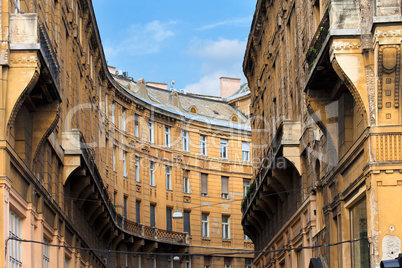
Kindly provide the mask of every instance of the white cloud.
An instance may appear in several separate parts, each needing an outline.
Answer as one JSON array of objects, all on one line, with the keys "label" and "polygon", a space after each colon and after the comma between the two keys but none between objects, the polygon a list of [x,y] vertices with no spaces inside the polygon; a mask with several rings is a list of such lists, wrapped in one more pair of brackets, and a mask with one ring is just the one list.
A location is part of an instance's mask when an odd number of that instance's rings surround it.
[{"label": "white cloud", "polygon": [[129,55],[139,55],[150,54],[159,52],[164,41],[173,36],[174,36],[174,32],[170,28],[174,25],[178,23],[177,21],[169,21],[165,23],[160,22],[159,20],[155,20],[144,25],[136,24],[132,25],[127,29],[123,29],[124,36],[119,40],[113,40],[110,45],[110,42],[104,46],[107,59],[112,59],[120,54]]},{"label": "white cloud", "polygon": [[238,18],[227,20],[222,21],[206,25],[203,26],[196,29],[197,30],[207,30],[215,28],[221,26],[229,25],[232,26],[249,26],[250,22],[252,19],[252,17],[246,17],[244,18]]},{"label": "white cloud", "polygon": [[201,59],[200,71],[203,73],[203,77],[197,82],[192,84],[186,85],[185,90],[189,92],[219,96],[220,92],[220,86],[219,77],[228,77],[239,78],[245,80],[242,69],[242,65],[246,43],[245,41],[222,39],[217,40],[217,41],[194,39],[190,42],[190,47],[187,52],[191,56]]}]

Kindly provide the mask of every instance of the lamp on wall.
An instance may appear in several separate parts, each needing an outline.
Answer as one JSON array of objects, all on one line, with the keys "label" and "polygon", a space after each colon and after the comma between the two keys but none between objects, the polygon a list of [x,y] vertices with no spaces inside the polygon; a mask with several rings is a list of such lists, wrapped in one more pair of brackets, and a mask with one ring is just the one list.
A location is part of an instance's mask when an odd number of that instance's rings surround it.
[{"label": "lamp on wall", "polygon": [[178,211],[177,211],[173,213],[172,217],[175,219],[179,218],[183,218],[183,216],[182,212]]}]

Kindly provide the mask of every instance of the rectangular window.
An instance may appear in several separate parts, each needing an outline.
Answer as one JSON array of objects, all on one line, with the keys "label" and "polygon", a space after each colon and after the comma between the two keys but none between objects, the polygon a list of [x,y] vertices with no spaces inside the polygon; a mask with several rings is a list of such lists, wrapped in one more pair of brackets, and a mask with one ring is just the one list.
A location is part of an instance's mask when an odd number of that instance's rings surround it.
[{"label": "rectangular window", "polygon": [[65,259],[65,263],[64,268],[68,268],[69,266],[69,260],[66,256]]},{"label": "rectangular window", "polygon": [[190,188],[189,175],[189,171],[185,170],[183,175],[183,192],[189,194],[190,192]]},{"label": "rectangular window", "polygon": [[126,131],[126,109],[124,108],[122,108],[122,130],[125,131]]},{"label": "rectangular window", "polygon": [[141,202],[137,200],[136,203],[136,221],[137,223],[141,223]]},{"label": "rectangular window", "polygon": [[115,104],[116,103],[112,102],[112,109],[111,107],[112,111],[112,123],[115,124]]},{"label": "rectangular window", "polygon": [[44,237],[43,254],[43,268],[49,268],[50,266],[50,252],[49,247],[50,241],[49,241],[45,238]]},{"label": "rectangular window", "polygon": [[155,211],[155,207],[156,209],[155,205],[151,204],[150,209],[150,225],[151,227],[155,227],[156,226]]},{"label": "rectangular window", "polygon": [[15,13],[19,13],[20,11],[20,0],[15,0]]},{"label": "rectangular window", "polygon": [[126,161],[127,156],[127,152],[125,151],[123,151],[123,176],[126,177],[128,176],[127,169],[127,159]]},{"label": "rectangular window", "polygon": [[184,221],[184,232],[188,232],[186,233],[191,234],[190,221],[190,211],[184,211],[183,217]]},{"label": "rectangular window", "polygon": [[150,162],[150,185],[152,186],[156,186],[155,183],[155,172],[154,167],[155,169],[155,163],[151,161]]},{"label": "rectangular window", "polygon": [[138,157],[135,157],[135,178],[136,182],[140,182],[140,162]]},{"label": "rectangular window", "polygon": [[135,137],[139,137],[139,115],[135,114],[135,132],[134,130]]},{"label": "rectangular window", "polygon": [[225,239],[230,239],[230,233],[229,220],[229,216],[227,215],[223,215],[222,218],[222,238]]},{"label": "rectangular window", "polygon": [[248,189],[250,185],[250,180],[248,179],[243,179],[243,196],[246,196]]},{"label": "rectangular window", "polygon": [[[18,268],[22,267],[22,254],[21,241],[11,240],[10,239],[9,244],[10,263],[9,267],[16,267]],[[9,235],[10,237],[21,238],[21,218],[14,213],[14,212],[10,210],[9,213]]]},{"label": "rectangular window", "polygon": [[166,189],[168,190],[172,190],[171,179],[171,168],[170,166],[166,166]]},{"label": "rectangular window", "polygon": [[200,135],[200,154],[204,156],[208,155],[207,154],[207,136],[203,135]]},{"label": "rectangular window", "polygon": [[227,199],[228,197],[228,187],[229,177],[223,176],[221,178],[221,198]]},{"label": "rectangular window", "polygon": [[248,162],[250,161],[250,143],[248,142],[242,142],[242,160]]},{"label": "rectangular window", "polygon": [[202,237],[209,237],[209,215],[205,213],[202,213],[202,229],[201,231]]},{"label": "rectangular window", "polygon": [[185,268],[191,268],[191,256],[186,256],[185,259]]},{"label": "rectangular window", "polygon": [[148,123],[149,129],[149,142],[154,143],[154,123],[153,121],[149,121]]},{"label": "rectangular window", "polygon": [[117,192],[114,192],[113,201],[114,206],[116,206],[117,194]]},{"label": "rectangular window", "polygon": [[188,135],[188,131],[184,131],[183,129],[182,134],[182,147],[183,151],[187,151],[185,152],[189,151],[189,144]]},{"label": "rectangular window", "polygon": [[113,154],[112,163],[113,171],[116,171],[116,146],[113,146]]},{"label": "rectangular window", "polygon": [[[366,198],[360,201],[350,209],[350,219],[351,235],[351,239],[358,239],[367,237],[367,217]],[[351,246],[352,250],[352,267],[355,268],[370,267],[369,252],[369,248],[368,241],[365,239],[358,241],[354,242]]]},{"label": "rectangular window", "polygon": [[232,258],[228,257],[225,257],[224,260],[224,268],[231,268],[232,266]]},{"label": "rectangular window", "polygon": [[208,175],[203,173],[201,173],[201,196],[207,196],[208,194]]},{"label": "rectangular window", "polygon": [[124,218],[127,219],[128,207],[128,197],[126,196],[124,196],[123,203],[124,201],[123,206],[123,210]]},{"label": "rectangular window", "polygon": [[168,207],[166,209],[166,230],[168,231],[172,231],[172,208]]},{"label": "rectangular window", "polygon": [[107,94],[105,94],[105,114],[107,118],[108,116],[108,110],[109,112],[108,107],[108,99],[109,95]]},{"label": "rectangular window", "polygon": [[204,256],[204,268],[210,268],[211,266],[211,257],[209,256]]},{"label": "rectangular window", "polygon": [[221,139],[220,142],[220,146],[221,158],[223,159],[227,159],[228,157],[228,150],[227,146],[228,144],[228,140],[224,139]]},{"label": "rectangular window", "polygon": [[[253,259],[246,258],[245,261],[245,268],[252,268],[253,266]],[[296,266],[299,267],[304,267],[302,266]]]},{"label": "rectangular window", "polygon": [[171,147],[171,139],[170,128],[169,126],[165,126],[165,146],[167,147]]}]

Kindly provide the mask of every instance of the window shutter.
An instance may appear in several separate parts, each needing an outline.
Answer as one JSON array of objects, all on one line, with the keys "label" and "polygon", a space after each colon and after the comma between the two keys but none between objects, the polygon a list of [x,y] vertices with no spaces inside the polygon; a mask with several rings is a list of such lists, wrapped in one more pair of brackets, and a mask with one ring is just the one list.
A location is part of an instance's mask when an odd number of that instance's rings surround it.
[{"label": "window shutter", "polygon": [[186,233],[191,234],[190,229],[190,212],[188,211],[184,211],[184,232],[188,232]]}]

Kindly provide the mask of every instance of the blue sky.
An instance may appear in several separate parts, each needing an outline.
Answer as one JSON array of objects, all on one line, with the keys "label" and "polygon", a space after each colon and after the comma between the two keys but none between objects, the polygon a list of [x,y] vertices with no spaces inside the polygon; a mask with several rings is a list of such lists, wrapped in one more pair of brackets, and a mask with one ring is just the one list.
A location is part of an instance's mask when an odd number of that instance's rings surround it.
[{"label": "blue sky", "polygon": [[189,92],[202,94],[219,95],[219,76],[241,78],[241,83],[246,82],[242,69],[243,57],[255,7],[257,0],[203,0],[197,1],[175,0],[165,1],[157,0],[149,1],[127,0],[92,0],[105,54],[108,64],[115,67],[119,70],[127,71],[136,80],[143,78],[147,81],[169,83],[174,80],[174,89],[183,89]]}]

